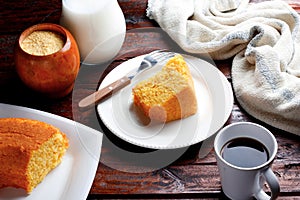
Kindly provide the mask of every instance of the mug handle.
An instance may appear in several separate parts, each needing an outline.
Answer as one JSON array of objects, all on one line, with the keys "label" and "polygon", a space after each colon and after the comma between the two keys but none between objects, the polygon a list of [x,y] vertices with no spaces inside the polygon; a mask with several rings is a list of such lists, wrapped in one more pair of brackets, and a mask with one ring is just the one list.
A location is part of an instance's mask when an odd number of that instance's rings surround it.
[{"label": "mug handle", "polygon": [[272,200],[277,198],[280,192],[280,188],[279,183],[277,178],[271,169],[272,168],[269,168],[262,173],[267,183],[268,184],[271,191],[271,197],[265,193],[262,189],[258,191],[259,192],[255,194],[255,198],[259,200]]}]

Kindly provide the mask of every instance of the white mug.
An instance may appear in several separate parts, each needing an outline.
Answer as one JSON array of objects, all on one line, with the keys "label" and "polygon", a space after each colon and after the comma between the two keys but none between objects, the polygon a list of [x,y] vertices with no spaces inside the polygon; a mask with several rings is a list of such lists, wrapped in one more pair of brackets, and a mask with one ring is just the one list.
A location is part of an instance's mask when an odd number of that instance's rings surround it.
[{"label": "white mug", "polygon": [[[280,188],[278,180],[271,168],[271,166],[276,156],[278,145],[275,138],[271,132],[262,126],[248,122],[239,122],[227,126],[220,130],[215,139],[214,146],[218,167],[221,178],[222,189],[225,195],[230,198],[236,200],[242,200],[255,198],[260,200],[271,199],[276,199],[279,194]],[[267,160],[257,166],[246,167],[244,166],[237,166],[223,157],[222,154],[223,149],[226,144],[236,138],[246,138],[253,139],[260,142],[265,148],[269,155]],[[264,192],[263,186],[266,181],[271,191],[271,197]],[[239,152],[237,153],[241,154],[243,153]]]},{"label": "white mug", "polygon": [[62,13],[60,21],[60,24],[69,30],[75,38],[78,45],[81,58],[81,61],[86,64],[98,64],[106,62],[110,60],[116,56],[122,47],[125,38],[126,30],[126,22],[122,11],[117,1],[117,0],[62,0]]}]

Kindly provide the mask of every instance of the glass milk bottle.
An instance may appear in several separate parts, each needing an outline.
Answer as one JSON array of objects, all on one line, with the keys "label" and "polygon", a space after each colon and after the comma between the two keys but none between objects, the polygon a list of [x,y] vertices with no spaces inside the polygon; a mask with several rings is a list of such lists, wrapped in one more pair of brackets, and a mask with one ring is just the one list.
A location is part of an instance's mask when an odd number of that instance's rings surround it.
[{"label": "glass milk bottle", "polygon": [[66,27],[73,35],[78,45],[82,62],[86,64],[100,64],[109,61],[117,55],[121,48],[125,38],[126,28],[126,22],[122,11],[117,1],[118,0],[62,0],[62,14],[60,22],[62,26]]}]

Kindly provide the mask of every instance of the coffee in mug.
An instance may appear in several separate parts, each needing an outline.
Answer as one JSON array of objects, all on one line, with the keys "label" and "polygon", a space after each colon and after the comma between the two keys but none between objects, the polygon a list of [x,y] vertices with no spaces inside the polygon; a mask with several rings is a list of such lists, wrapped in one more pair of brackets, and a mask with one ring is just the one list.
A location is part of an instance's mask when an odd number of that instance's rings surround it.
[{"label": "coffee in mug", "polygon": [[[271,132],[262,126],[248,122],[240,122],[229,125],[221,130],[220,130],[215,139],[214,146],[218,167],[221,178],[222,190],[227,197],[237,200],[251,199],[255,198],[259,200],[275,199],[279,194],[280,189],[278,180],[271,168],[272,162],[274,161],[277,151],[278,146],[275,138]],[[266,182],[271,190],[271,197],[265,193],[263,189]]]},{"label": "coffee in mug", "polygon": [[256,140],[251,138],[242,137],[240,138],[236,138],[231,140],[224,145],[221,150],[221,154],[224,159],[228,162],[236,166],[246,168],[256,167],[263,164],[268,161],[269,157],[269,154],[266,147],[263,144]]}]

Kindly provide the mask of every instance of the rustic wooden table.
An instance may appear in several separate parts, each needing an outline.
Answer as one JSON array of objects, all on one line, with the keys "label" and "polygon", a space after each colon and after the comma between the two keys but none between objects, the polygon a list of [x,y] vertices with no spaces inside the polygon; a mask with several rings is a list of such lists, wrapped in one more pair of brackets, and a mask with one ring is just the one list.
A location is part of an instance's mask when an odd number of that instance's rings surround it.
[{"label": "rustic wooden table", "polygon": [[[95,91],[104,76],[117,65],[136,56],[147,53],[155,49],[170,49],[180,51],[167,35],[160,30],[155,22],[148,19],[145,14],[148,0],[122,0],[118,1],[125,15],[127,27],[126,39],[123,48],[115,60],[110,64],[94,67],[82,66],[73,93],[62,99],[52,100],[42,97],[25,87],[18,77],[14,69],[13,52],[15,42],[21,32],[29,26],[43,22],[59,23],[61,12],[61,0],[39,1],[35,0],[7,1],[1,0],[0,25],[0,102],[10,104],[23,106],[41,110],[72,119],[104,132],[105,136],[103,142],[101,158],[94,181],[89,193],[88,199],[105,199],[130,198],[141,199],[158,198],[167,199],[176,198],[189,199],[193,198],[214,199],[225,198],[222,192],[214,153],[208,142],[196,144],[188,148],[183,155],[168,165],[156,170],[151,170],[151,164],[146,161],[135,159],[135,155],[150,154],[156,151],[138,147],[127,143],[117,138],[106,129],[98,118],[95,109],[85,110],[78,109],[77,104],[80,99]],[[271,127],[251,117],[235,102],[232,112],[226,124],[242,121],[252,121],[263,125],[272,131],[276,137],[279,145],[278,154],[273,166],[274,171],[280,182],[281,190],[280,199],[300,199],[300,137]],[[231,82],[231,77],[230,71],[231,59],[223,61],[215,61],[216,65]],[[300,1],[292,0],[286,0],[296,11],[300,12]],[[160,153],[173,154],[177,150],[167,150]],[[120,151],[126,152],[129,157],[123,157]],[[202,154],[206,150],[208,154]]]}]

